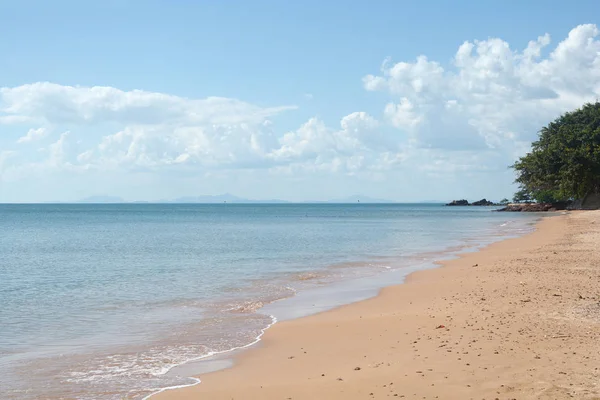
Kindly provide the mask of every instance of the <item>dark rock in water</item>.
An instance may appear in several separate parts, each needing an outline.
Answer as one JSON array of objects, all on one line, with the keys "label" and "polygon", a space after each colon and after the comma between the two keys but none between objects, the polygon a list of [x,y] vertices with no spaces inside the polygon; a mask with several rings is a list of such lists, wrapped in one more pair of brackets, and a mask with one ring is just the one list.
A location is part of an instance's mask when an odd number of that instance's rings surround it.
[{"label": "dark rock in water", "polygon": [[478,201],[471,203],[464,199],[458,200],[454,200],[450,203],[446,204],[446,206],[490,206],[499,205],[484,198]]},{"label": "dark rock in water", "polygon": [[462,199],[463,200],[455,200],[445,205],[450,206],[468,206],[469,204],[470,203],[466,200]]},{"label": "dark rock in water", "polygon": [[497,204],[487,200],[485,198],[478,201],[472,203],[469,205],[476,206],[492,206]]}]

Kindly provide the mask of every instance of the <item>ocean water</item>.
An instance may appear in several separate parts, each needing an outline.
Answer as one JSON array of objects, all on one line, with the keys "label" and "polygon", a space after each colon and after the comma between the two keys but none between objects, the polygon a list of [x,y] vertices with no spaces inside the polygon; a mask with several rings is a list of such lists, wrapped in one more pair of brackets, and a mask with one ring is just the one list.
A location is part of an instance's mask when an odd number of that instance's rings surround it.
[{"label": "ocean water", "polygon": [[142,399],[162,388],[197,383],[181,365],[252,344],[275,320],[304,315],[372,295],[382,286],[399,282],[410,270],[431,267],[433,261],[507,237],[516,236],[531,230],[536,217],[518,213],[494,213],[487,207],[445,207],[434,204],[306,204],[256,205],[234,204],[198,205],[135,204],[87,205],[0,205],[0,399]]}]

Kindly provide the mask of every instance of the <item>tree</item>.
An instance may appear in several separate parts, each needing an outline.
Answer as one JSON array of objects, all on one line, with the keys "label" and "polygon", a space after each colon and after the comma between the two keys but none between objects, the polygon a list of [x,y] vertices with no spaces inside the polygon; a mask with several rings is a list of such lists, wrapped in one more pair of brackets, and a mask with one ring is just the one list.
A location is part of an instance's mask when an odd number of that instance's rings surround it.
[{"label": "tree", "polygon": [[532,151],[521,158],[512,166],[517,174],[516,182],[520,185],[520,191],[515,194],[515,202],[517,197],[525,201],[525,195],[540,202],[555,202],[583,198],[587,193],[600,193],[600,102],[586,104],[580,109],[564,114],[540,130],[538,140],[532,143]]},{"label": "tree", "polygon": [[506,198],[505,198],[501,200],[500,203],[500,204],[505,205],[509,203],[509,200]]},{"label": "tree", "polygon": [[527,191],[522,189],[515,193],[514,197],[513,198],[513,202],[517,203],[526,202],[530,202],[531,200],[531,198]]}]

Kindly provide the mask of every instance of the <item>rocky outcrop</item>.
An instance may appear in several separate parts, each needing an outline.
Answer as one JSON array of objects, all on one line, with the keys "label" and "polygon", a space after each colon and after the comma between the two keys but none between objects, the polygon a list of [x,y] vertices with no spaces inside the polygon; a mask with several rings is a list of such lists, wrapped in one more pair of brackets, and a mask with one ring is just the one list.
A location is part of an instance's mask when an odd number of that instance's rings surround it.
[{"label": "rocky outcrop", "polygon": [[484,198],[478,201],[471,203],[464,199],[460,200],[455,200],[445,205],[448,206],[488,206],[501,205],[496,203],[489,201]]},{"label": "rocky outcrop", "polygon": [[484,199],[472,203],[469,205],[476,206],[492,206],[497,205],[496,203],[489,201],[484,198]]},{"label": "rocky outcrop", "polygon": [[448,206],[468,206],[469,204],[470,203],[466,200],[462,199],[463,200],[455,200],[445,205]]},{"label": "rocky outcrop", "polygon": [[519,212],[540,212],[557,211],[566,209],[567,203],[554,203],[556,204],[548,203],[512,203],[501,209],[496,211]]}]

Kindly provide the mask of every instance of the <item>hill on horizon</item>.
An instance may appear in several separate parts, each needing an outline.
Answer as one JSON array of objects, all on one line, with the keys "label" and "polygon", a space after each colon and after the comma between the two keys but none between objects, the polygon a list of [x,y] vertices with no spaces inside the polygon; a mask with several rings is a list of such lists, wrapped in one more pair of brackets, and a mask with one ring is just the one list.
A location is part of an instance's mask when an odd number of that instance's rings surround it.
[{"label": "hill on horizon", "polygon": [[276,204],[295,203],[314,204],[337,203],[341,204],[358,203],[396,203],[396,201],[381,199],[360,195],[355,195],[347,197],[328,200],[289,201],[278,199],[250,199],[237,196],[229,193],[218,195],[185,196],[172,199],[163,199],[156,201],[137,200],[131,201],[127,201],[120,197],[103,195],[90,196],[77,201],[77,203],[126,203],[135,204],[154,203],[163,203],[167,204],[171,203],[180,204],[218,204],[222,203],[245,204]]}]

